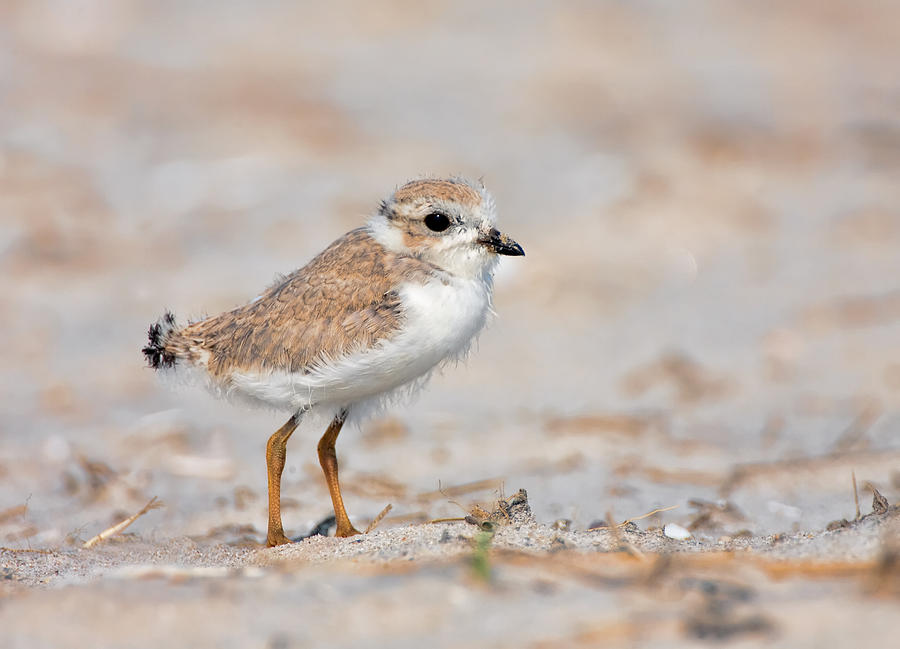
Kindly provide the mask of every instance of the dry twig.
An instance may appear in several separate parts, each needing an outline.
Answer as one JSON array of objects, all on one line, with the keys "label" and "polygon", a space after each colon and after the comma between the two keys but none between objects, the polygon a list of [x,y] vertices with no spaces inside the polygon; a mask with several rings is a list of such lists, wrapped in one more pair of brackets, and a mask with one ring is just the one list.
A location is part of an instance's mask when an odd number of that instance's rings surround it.
[{"label": "dry twig", "polygon": [[632,522],[644,519],[654,515],[660,513],[672,510],[678,507],[678,505],[673,505],[667,507],[654,509],[653,511],[647,513],[633,518],[627,519],[621,523],[618,524],[619,527],[623,527]]},{"label": "dry twig", "polygon": [[428,492],[420,494],[417,499],[421,501],[428,501],[437,499],[443,497],[453,502],[451,498],[460,496],[479,491],[494,489],[502,489],[503,480],[499,478],[491,478],[449,487],[444,487],[439,481],[439,487],[437,491]]},{"label": "dry twig", "polygon": [[151,510],[160,508],[164,505],[154,496],[140,511],[111,527],[85,542],[82,547],[85,548],[90,548],[100,542],[105,540],[110,537],[123,531],[137,519]]},{"label": "dry twig", "polygon": [[392,509],[392,504],[388,504],[372,521],[366,529],[364,533],[368,533],[375,529],[377,526],[383,519]]},{"label": "dry twig", "polygon": [[646,558],[643,553],[626,539],[622,535],[620,528],[628,522],[616,524],[612,509],[609,509],[606,515],[606,519],[609,523],[609,527],[614,539],[620,550],[624,550],[633,556],[642,560]]}]

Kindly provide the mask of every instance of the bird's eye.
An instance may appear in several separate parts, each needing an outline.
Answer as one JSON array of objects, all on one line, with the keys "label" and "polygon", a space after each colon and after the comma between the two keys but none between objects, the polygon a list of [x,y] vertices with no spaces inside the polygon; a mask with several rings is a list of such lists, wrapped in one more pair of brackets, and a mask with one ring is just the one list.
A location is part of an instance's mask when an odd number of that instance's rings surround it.
[{"label": "bird's eye", "polygon": [[438,212],[434,212],[427,215],[424,220],[426,226],[431,230],[437,232],[441,232],[447,229],[451,223],[450,218],[446,215]]}]

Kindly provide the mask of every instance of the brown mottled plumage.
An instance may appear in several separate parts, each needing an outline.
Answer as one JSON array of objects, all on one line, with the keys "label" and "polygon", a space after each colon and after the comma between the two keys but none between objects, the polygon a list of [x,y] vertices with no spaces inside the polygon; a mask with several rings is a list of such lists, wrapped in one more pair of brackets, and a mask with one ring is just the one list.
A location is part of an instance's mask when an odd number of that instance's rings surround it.
[{"label": "brown mottled plumage", "polygon": [[333,359],[353,350],[369,347],[397,331],[402,316],[400,301],[394,287],[407,280],[423,281],[437,270],[432,265],[411,256],[403,256],[384,250],[363,227],[342,236],[306,265],[277,283],[252,302],[228,312],[192,324],[170,335],[164,348],[176,357],[195,361],[208,352],[206,367],[210,374],[222,380],[234,370],[306,372],[322,359]]},{"label": "brown mottled plumage", "polygon": [[482,199],[481,194],[474,188],[466,183],[449,180],[432,180],[428,179],[410,182],[396,190],[393,196],[394,201],[398,203],[406,203],[442,201],[454,202],[471,207],[479,204]]}]

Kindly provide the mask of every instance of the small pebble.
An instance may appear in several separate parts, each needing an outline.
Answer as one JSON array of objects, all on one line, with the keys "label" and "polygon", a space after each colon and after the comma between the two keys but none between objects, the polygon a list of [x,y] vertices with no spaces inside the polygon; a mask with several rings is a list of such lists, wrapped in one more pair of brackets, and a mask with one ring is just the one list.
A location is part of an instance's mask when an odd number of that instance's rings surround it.
[{"label": "small pebble", "polygon": [[558,531],[570,531],[572,521],[568,519],[558,519],[552,524],[552,528]]}]

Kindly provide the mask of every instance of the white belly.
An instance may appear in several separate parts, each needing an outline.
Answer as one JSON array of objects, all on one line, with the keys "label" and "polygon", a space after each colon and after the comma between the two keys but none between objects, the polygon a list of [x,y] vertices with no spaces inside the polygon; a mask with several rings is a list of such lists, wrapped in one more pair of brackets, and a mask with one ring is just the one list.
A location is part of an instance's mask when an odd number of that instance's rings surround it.
[{"label": "white belly", "polygon": [[357,402],[382,396],[387,397],[397,389],[427,377],[433,369],[444,361],[463,358],[472,341],[484,325],[491,306],[491,285],[485,281],[450,278],[444,281],[434,280],[424,284],[407,283],[398,289],[405,311],[400,331],[370,349],[356,351],[319,367],[307,374],[279,372],[266,374],[236,373],[232,374],[231,389],[242,396],[275,408],[291,410],[318,405],[345,407]]}]

